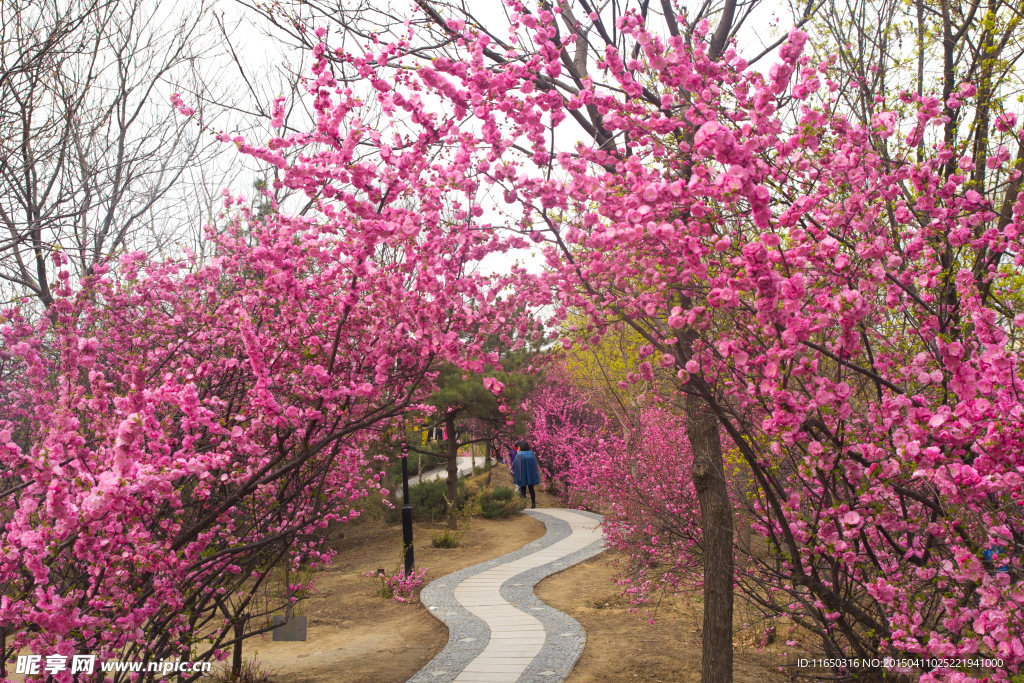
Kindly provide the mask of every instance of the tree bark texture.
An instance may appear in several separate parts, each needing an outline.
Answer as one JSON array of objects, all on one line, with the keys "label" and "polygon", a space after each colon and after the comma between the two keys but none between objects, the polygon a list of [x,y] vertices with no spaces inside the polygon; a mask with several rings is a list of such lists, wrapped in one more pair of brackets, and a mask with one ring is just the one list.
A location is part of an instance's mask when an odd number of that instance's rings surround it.
[{"label": "tree bark texture", "polygon": [[244,613],[234,625],[234,634],[236,641],[233,647],[232,672],[231,673],[232,679],[237,680],[241,674],[243,662],[243,654],[242,650],[243,644],[242,638],[248,617]]},{"label": "tree bark texture", "polygon": [[688,395],[685,405],[688,436],[693,454],[692,476],[699,504],[703,542],[704,590],[703,644],[701,683],[731,683],[733,679],[733,612],[734,574],[732,509],[726,484],[720,434],[717,419],[699,396]]},{"label": "tree bark texture", "polygon": [[453,531],[457,529],[457,491],[458,469],[457,465],[458,443],[455,432],[455,413],[449,413],[445,418],[447,458],[447,476],[448,528]]}]

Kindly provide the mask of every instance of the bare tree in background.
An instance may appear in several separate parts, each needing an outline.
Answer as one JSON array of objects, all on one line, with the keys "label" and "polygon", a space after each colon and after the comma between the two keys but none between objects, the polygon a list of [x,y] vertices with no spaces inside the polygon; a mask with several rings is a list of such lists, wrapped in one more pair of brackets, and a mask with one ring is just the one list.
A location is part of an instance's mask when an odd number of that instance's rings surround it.
[{"label": "bare tree in background", "polygon": [[203,163],[204,154],[211,153],[209,137],[173,111],[167,98],[174,91],[201,93],[200,63],[209,44],[203,31],[209,5],[199,0],[183,11],[180,5],[138,0],[42,0],[28,4],[19,0],[0,0],[0,239],[0,301],[37,301],[47,307],[53,303],[51,254],[58,249],[67,255],[78,278],[89,273],[92,267],[125,249],[145,248],[175,220],[176,204],[189,201],[186,193],[169,194],[189,166]]}]

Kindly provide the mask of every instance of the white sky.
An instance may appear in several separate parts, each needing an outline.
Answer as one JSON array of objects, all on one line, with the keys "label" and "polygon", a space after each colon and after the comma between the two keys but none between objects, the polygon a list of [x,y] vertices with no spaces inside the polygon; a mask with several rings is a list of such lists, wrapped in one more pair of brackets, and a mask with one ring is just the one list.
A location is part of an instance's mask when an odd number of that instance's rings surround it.
[{"label": "white sky", "polygon": [[[249,80],[267,109],[270,100],[279,93],[273,90],[273,80],[267,76],[282,64],[296,67],[309,56],[298,54],[267,35],[267,30],[261,17],[253,15],[232,0],[218,0],[214,8],[231,32],[232,42],[239,58],[252,73]],[[754,16],[747,20],[739,37],[738,46],[741,53],[751,58],[784,33],[792,23],[788,6],[774,0],[767,0],[760,5]],[[540,246],[503,255],[495,254],[487,257],[480,267],[483,272],[506,272],[514,261],[534,272],[541,272],[542,258],[539,253]],[[223,73],[228,83],[237,87],[239,99],[251,98],[248,85],[238,74],[238,68],[227,55],[221,55],[210,66],[213,71]],[[490,26],[507,26],[500,0],[474,0],[471,6],[475,16]],[[504,206],[500,191],[495,192],[493,187],[481,186],[479,198],[485,209],[484,219],[496,223],[501,221],[495,209]],[[585,139],[582,130],[574,132],[575,125],[570,120],[559,128],[558,147],[569,150],[578,139]],[[227,115],[217,124],[228,130],[248,128],[242,115],[236,113]],[[233,183],[232,191],[249,196],[253,195],[251,175],[245,175]],[[240,155],[229,145],[225,145],[224,163],[238,165]],[[766,71],[773,61],[769,55],[756,67]],[[413,7],[413,0],[398,0],[392,7],[400,7],[403,2]],[[251,165],[251,160],[241,160],[242,164]],[[495,32],[501,35],[504,29]]]}]

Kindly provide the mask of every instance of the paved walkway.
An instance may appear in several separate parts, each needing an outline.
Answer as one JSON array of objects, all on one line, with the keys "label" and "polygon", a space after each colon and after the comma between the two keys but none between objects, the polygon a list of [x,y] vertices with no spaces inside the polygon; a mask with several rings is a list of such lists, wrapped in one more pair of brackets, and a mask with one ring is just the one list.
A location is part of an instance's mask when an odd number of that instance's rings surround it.
[{"label": "paved walkway", "polygon": [[567,677],[583,649],[586,635],[577,621],[543,603],[533,593],[533,588],[541,579],[570,567],[603,551],[604,541],[599,525],[601,517],[593,513],[563,509],[539,509],[524,511],[545,523],[548,531],[544,537],[515,552],[435,580],[421,592],[421,601],[449,627],[449,645],[412,679],[409,683],[558,683]]},{"label": "paved walkway", "polygon": [[[459,476],[467,476],[473,473],[472,459],[469,457],[462,457],[460,456],[456,459]],[[423,472],[422,481],[428,481],[439,478],[446,478],[447,474],[447,465],[431,469]],[[421,479],[417,474],[410,476],[410,485],[420,483]],[[484,466],[483,458],[478,458],[478,466]]]}]

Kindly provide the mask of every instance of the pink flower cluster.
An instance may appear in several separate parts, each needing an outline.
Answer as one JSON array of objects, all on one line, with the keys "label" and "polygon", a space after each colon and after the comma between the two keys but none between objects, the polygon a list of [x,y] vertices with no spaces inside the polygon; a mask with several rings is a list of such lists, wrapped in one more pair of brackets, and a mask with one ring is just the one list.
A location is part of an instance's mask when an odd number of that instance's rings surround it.
[{"label": "pink flower cluster", "polygon": [[403,567],[389,576],[381,570],[377,572],[366,572],[361,575],[364,580],[379,583],[378,593],[383,597],[389,597],[401,603],[409,603],[413,601],[416,588],[422,585],[427,569],[423,568],[415,569],[407,577]]}]

